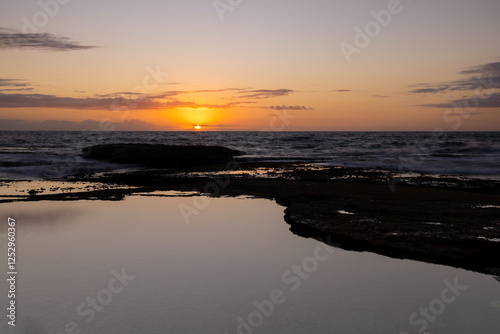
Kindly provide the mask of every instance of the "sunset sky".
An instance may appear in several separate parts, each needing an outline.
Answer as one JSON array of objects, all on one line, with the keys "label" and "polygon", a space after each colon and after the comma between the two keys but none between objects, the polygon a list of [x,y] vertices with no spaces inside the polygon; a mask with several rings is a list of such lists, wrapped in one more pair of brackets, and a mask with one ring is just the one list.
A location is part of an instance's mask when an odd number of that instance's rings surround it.
[{"label": "sunset sky", "polygon": [[203,130],[361,130],[500,130],[500,2],[496,0],[245,0],[18,0],[0,2],[0,130],[193,130],[196,124]]}]

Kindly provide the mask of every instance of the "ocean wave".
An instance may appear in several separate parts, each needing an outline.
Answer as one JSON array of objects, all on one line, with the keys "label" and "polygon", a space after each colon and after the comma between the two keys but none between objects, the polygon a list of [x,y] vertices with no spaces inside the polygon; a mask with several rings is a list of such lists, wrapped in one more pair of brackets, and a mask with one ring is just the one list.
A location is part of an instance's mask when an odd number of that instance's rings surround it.
[{"label": "ocean wave", "polygon": [[83,147],[97,144],[114,143],[149,143],[179,145],[219,145],[245,152],[247,156],[256,159],[271,159],[291,161],[318,161],[322,163],[336,166],[370,168],[380,167],[390,169],[431,173],[453,173],[471,175],[498,175],[500,163],[500,132],[469,132],[443,133],[438,136],[429,132],[89,132],[0,132],[0,178],[7,179],[15,177],[36,178],[58,177],[93,171],[111,170],[123,167],[82,159],[79,155]]}]

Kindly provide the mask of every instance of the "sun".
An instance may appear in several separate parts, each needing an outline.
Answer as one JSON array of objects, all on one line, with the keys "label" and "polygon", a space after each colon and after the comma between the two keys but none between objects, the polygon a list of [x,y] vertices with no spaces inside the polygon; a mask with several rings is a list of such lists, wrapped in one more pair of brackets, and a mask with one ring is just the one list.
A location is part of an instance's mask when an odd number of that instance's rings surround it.
[{"label": "sun", "polygon": [[194,129],[199,130],[202,128],[199,124],[195,125],[194,124]]}]

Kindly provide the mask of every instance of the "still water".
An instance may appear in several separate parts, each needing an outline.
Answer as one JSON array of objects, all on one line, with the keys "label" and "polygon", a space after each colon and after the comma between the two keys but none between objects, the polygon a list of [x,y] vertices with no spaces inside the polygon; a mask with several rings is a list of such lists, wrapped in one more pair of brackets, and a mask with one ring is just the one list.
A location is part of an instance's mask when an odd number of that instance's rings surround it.
[{"label": "still water", "polygon": [[[500,283],[492,277],[454,268],[343,250],[292,234],[283,219],[283,208],[271,201],[261,199],[233,198],[182,197],[175,193],[164,192],[151,196],[131,196],[122,201],[26,202],[0,204],[2,237],[0,248],[4,255],[7,251],[5,236],[8,216],[16,218],[18,240],[17,324],[15,328],[6,324],[7,284],[4,278],[0,283],[3,314],[0,333],[46,334],[75,333],[109,334],[166,333],[274,333],[444,333],[498,333],[500,328]],[[179,208],[193,207],[193,201],[208,201],[186,221]],[[6,256],[2,255],[2,278],[7,271]]]}]

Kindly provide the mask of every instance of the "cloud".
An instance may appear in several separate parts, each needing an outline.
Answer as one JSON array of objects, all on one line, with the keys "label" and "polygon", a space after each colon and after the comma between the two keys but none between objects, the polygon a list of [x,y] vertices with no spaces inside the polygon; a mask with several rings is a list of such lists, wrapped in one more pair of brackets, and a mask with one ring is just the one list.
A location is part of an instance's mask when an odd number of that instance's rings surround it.
[{"label": "cloud", "polygon": [[344,92],[350,92],[353,90],[345,89],[339,89],[335,90],[330,90],[329,92],[343,93]]},{"label": "cloud", "polygon": [[201,90],[183,91],[167,91],[153,95],[147,95],[142,93],[136,92],[118,92],[107,94],[96,94],[95,97],[106,98],[106,97],[115,98],[120,97],[124,95],[136,96],[140,97],[145,98],[145,97],[153,99],[166,99],[185,94],[189,94],[212,93],[216,93],[232,91],[239,91],[245,89],[233,88],[224,88],[222,89]]},{"label": "cloud", "polygon": [[0,92],[21,92],[32,91],[33,89],[28,82],[18,79],[12,79],[0,78]]},{"label": "cloud", "polygon": [[[54,95],[36,94],[19,91],[12,93],[7,93],[8,91],[16,88],[17,85],[19,89],[33,90],[25,82],[15,79],[0,79],[0,108],[54,108],[100,110],[117,110],[126,109],[133,110],[156,109],[193,108],[224,109],[247,104],[258,103],[253,99],[263,99],[281,96],[285,96],[295,91],[288,89],[269,90],[265,89],[229,88],[184,91],[167,91],[151,95],[125,91],[106,94],[97,94],[91,97],[63,97]],[[201,104],[189,101],[181,101],[177,98],[181,95],[191,94],[220,93],[237,91],[237,95],[230,98],[220,98],[229,102],[222,104]],[[278,110],[286,109],[295,110],[312,110],[312,108],[301,106],[279,106],[263,107]],[[2,90],[2,86],[7,87]]]},{"label": "cloud", "polygon": [[28,82],[18,79],[10,79],[0,78],[0,92],[19,92],[32,91],[33,89]]},{"label": "cloud", "polygon": [[239,98],[254,99],[264,99],[282,96],[285,96],[293,93],[295,91],[288,89],[280,89],[272,90],[264,89],[261,89],[257,90],[243,90],[237,93],[240,94],[246,94],[244,95],[238,96]]},{"label": "cloud", "polygon": [[46,33],[23,33],[15,30],[3,28],[0,27],[0,49],[18,49],[22,48],[27,49],[39,49],[55,51],[59,51],[82,50],[96,48],[96,46],[82,45],[76,42],[72,41],[68,38],[63,36]]},{"label": "cloud", "polygon": [[263,107],[267,109],[268,108],[274,110],[314,110],[313,108],[302,106],[297,105],[295,106],[287,106],[283,105],[281,106],[277,106]]},{"label": "cloud", "polygon": [[421,88],[415,89],[411,91],[412,94],[431,93],[437,93],[444,92],[450,88],[450,86],[448,85],[445,85],[441,86],[433,87]]},{"label": "cloud", "polygon": [[34,89],[30,87],[31,88],[12,88],[4,89],[0,89],[0,92],[9,92],[13,91],[17,92],[26,91],[33,91]]},{"label": "cloud", "polygon": [[458,115],[462,117],[467,116],[471,116],[473,115],[484,114],[480,112],[476,112],[466,113],[460,112],[458,113],[446,113],[440,114],[441,116]]},{"label": "cloud", "polygon": [[441,93],[462,92],[463,97],[452,99],[447,102],[442,103],[424,104],[418,105],[423,107],[444,108],[458,108],[468,110],[476,108],[500,108],[500,62],[495,62],[477,66],[458,72],[460,74],[468,77],[463,79],[445,83],[441,83],[433,85],[427,83],[410,86],[414,88],[409,92],[410,94]]},{"label": "cloud", "polygon": [[216,89],[204,90],[184,91],[177,91],[178,94],[183,94],[202,93],[216,93],[220,92],[237,91],[244,91],[244,89],[238,88],[224,88],[220,89]]},{"label": "cloud", "polygon": [[388,98],[391,96],[381,95],[372,95],[372,97],[379,98]]},{"label": "cloud", "polygon": [[34,121],[0,119],[0,131],[82,131],[162,131],[172,129],[174,127],[164,126],[160,126],[140,120],[133,119],[121,122],[100,122],[93,120],[86,120],[81,122],[58,120]]},{"label": "cloud", "polygon": [[494,73],[498,75],[500,74],[500,62],[496,62],[494,63],[489,63],[473,67],[467,70],[466,70],[459,72],[460,74],[469,75],[483,76],[487,76],[490,74]]},{"label": "cloud", "polygon": [[[190,94],[211,93],[217,93],[233,91],[240,91],[245,89],[235,88],[224,88],[222,89],[209,89],[203,90],[181,91],[167,91],[153,96],[151,97],[158,98],[169,98],[173,96],[176,96],[186,94]],[[135,94],[133,93],[128,93],[131,94]]]},{"label": "cloud", "polygon": [[229,108],[231,104],[218,105],[212,104],[198,104],[194,102],[174,101],[160,101],[157,97],[143,96],[139,98],[111,97],[111,95],[103,95],[103,97],[85,98],[61,97],[53,95],[35,94],[8,94],[0,93],[0,108],[52,108],[75,109],[102,110],[113,110],[128,109],[132,110],[155,109],[193,108],[211,108],[225,109]]},{"label": "cloud", "polygon": [[114,99],[108,98],[79,98],[59,97],[54,95],[34,94],[6,94],[0,93],[0,108],[21,108],[25,107],[40,108],[58,108],[81,109],[110,109],[114,102]]},{"label": "cloud", "polygon": [[117,93],[101,94],[96,94],[93,96],[100,98],[111,98],[120,97],[123,95],[134,95],[138,96],[143,95],[142,93],[132,92],[115,92]]},{"label": "cloud", "polygon": [[425,83],[409,86],[415,88],[409,91],[410,94],[439,93],[457,91],[474,91],[478,89],[495,89],[500,88],[500,62],[495,62],[481,65],[459,72],[459,74],[468,76],[467,78],[460,80],[453,81],[445,83],[433,84]]},{"label": "cloud", "polygon": [[[130,91],[124,91],[105,94],[98,94],[88,97],[82,96],[70,97],[33,93],[28,83],[17,79],[0,79],[0,108],[49,108],[95,110],[139,110],[184,108],[199,109],[228,109],[240,106],[249,107],[253,104],[259,104],[258,100],[281,96],[285,96],[295,91],[288,89],[269,90],[265,89],[232,88],[211,89],[184,91],[166,91],[149,95]],[[190,101],[182,101],[179,97],[186,94],[226,93],[233,92],[237,94],[229,97],[223,96],[218,97],[228,103],[221,104],[202,104]],[[313,110],[313,108],[300,105],[290,106],[283,105],[267,106],[257,106],[253,108],[258,108],[278,110]],[[85,91],[74,91],[80,93],[85,93]]]},{"label": "cloud", "polygon": [[418,105],[421,106],[426,107],[441,108],[452,108],[463,109],[468,110],[476,108],[500,108],[500,93],[492,93],[482,92],[483,95],[474,96],[474,97],[453,100],[445,103],[429,104]]},{"label": "cloud", "polygon": [[208,125],[202,124],[193,124],[193,128],[195,126],[200,126],[200,127],[205,129],[222,128],[234,128],[234,126],[233,125],[223,124],[212,124]]},{"label": "cloud", "polygon": [[0,85],[1,87],[5,86],[10,87],[25,87],[29,86],[29,84],[23,80],[17,79],[10,79],[0,78]]}]

